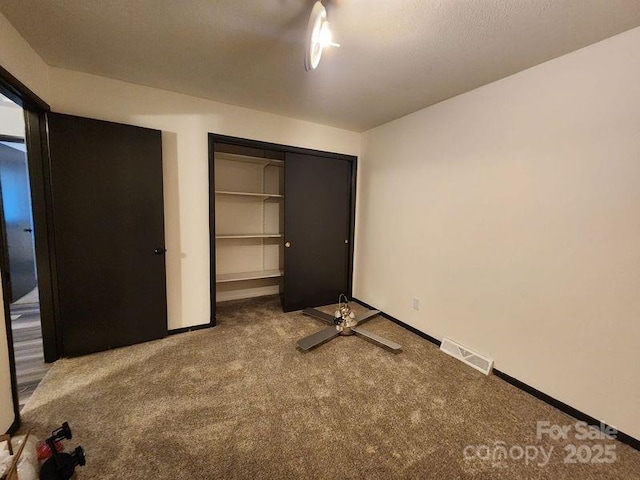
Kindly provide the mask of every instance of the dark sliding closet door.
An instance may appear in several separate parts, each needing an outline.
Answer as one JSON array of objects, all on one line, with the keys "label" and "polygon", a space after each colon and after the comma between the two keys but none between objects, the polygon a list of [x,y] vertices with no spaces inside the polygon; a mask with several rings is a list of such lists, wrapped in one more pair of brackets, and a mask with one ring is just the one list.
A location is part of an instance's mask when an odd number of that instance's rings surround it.
[{"label": "dark sliding closet door", "polygon": [[285,159],[285,244],[284,307],[285,311],[336,303],[340,293],[348,294],[350,219],[351,163],[344,160],[301,154],[287,153]]},{"label": "dark sliding closet door", "polygon": [[59,114],[49,114],[49,125],[52,191],[59,304],[63,351],[64,356],[80,355],[161,338],[167,334],[165,271],[161,131]]}]

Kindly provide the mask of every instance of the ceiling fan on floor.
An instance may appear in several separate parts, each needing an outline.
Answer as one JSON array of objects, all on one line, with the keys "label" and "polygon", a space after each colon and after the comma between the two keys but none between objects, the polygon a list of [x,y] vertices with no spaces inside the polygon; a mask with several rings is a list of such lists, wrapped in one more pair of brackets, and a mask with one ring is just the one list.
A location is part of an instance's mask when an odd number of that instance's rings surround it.
[{"label": "ceiling fan on floor", "polygon": [[297,342],[298,347],[304,351],[308,351],[318,346],[339,336],[348,336],[356,334],[374,343],[395,353],[400,353],[402,349],[401,345],[387,339],[362,328],[359,325],[379,315],[381,311],[375,310],[370,310],[358,318],[352,310],[345,295],[341,294],[339,300],[339,306],[333,316],[313,308],[307,308],[303,310],[303,314],[320,320],[332,326],[330,326],[318,332],[304,338]]}]

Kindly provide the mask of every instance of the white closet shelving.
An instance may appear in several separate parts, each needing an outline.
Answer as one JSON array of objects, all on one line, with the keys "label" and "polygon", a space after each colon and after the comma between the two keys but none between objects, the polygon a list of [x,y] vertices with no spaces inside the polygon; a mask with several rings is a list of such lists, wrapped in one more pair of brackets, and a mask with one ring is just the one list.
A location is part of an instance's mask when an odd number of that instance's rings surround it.
[{"label": "white closet shelving", "polygon": [[258,234],[224,235],[216,235],[216,239],[233,239],[254,238],[280,238],[284,235],[279,233],[275,234],[262,234],[258,233]]},{"label": "white closet shelving", "polygon": [[216,190],[216,195],[231,195],[240,196],[255,197],[263,199],[274,198],[284,198],[283,195],[276,194],[256,193],[246,192],[242,192],[220,191]]},{"label": "white closet shelving", "polygon": [[216,152],[216,159],[220,158],[222,159],[239,162],[249,163],[256,164],[264,166],[284,166],[284,160],[265,158],[261,157],[257,157],[233,153],[220,152]]},{"label": "white closet shelving", "polygon": [[216,283],[221,283],[241,281],[248,280],[253,280],[267,278],[273,278],[282,276],[282,270],[260,270],[262,271],[248,272],[235,273],[227,274],[221,274],[217,275]]},{"label": "white closet shelving", "polygon": [[279,293],[282,288],[283,264],[284,160],[215,151],[215,195],[216,255],[216,301],[238,299]]}]

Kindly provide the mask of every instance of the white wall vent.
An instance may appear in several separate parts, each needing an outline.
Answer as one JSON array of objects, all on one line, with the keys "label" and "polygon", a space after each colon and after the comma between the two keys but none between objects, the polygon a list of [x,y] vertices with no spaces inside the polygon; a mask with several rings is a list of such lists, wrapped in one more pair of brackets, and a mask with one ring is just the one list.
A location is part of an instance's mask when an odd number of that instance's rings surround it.
[{"label": "white wall vent", "polygon": [[461,345],[446,337],[442,341],[440,348],[442,351],[453,357],[458,359],[475,369],[487,375],[491,373],[493,366],[493,360],[485,356],[479,354]]}]

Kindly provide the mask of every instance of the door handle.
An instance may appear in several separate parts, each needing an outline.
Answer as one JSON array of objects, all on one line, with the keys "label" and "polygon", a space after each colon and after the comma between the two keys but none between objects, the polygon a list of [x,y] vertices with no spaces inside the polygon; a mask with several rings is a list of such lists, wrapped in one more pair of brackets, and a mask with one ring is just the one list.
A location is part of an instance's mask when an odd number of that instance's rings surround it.
[{"label": "door handle", "polygon": [[284,245],[286,248],[290,248],[291,246],[291,242],[287,241],[287,243],[286,241]]},{"label": "door handle", "polygon": [[162,255],[167,251],[166,248],[156,248],[153,253],[156,255]]},{"label": "door handle", "polygon": [[33,232],[33,229],[29,228],[26,228],[22,230],[25,232]]}]

